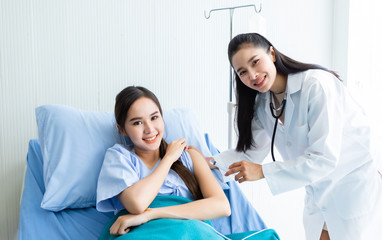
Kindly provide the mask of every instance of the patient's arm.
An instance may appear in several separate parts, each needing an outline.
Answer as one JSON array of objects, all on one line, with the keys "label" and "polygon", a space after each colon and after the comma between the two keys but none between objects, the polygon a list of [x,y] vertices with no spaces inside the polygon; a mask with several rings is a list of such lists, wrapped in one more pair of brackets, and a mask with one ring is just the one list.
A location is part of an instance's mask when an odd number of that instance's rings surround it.
[{"label": "patient's arm", "polygon": [[161,218],[189,218],[203,220],[207,220],[227,216],[229,216],[231,212],[228,200],[219,184],[216,180],[205,161],[203,156],[197,151],[190,149],[189,153],[193,161],[195,175],[198,181],[204,198],[188,203],[180,205],[158,208],[153,208],[150,210],[137,215],[126,215],[120,216],[110,229],[110,233],[114,235],[124,234],[129,231],[129,227],[139,225],[151,220]]},{"label": "patient's arm", "polygon": [[140,180],[133,185],[129,187],[124,190],[117,196],[128,212],[134,214],[138,214],[143,213],[154,199],[158,193],[170,169],[172,164],[178,159],[183,151],[187,147],[187,143],[184,138],[182,138],[172,142],[168,145],[167,150],[165,155],[153,172],[148,176]]},{"label": "patient's arm", "polygon": [[[220,185],[215,178],[208,166],[202,154],[190,148],[189,153],[192,159],[194,167],[194,174],[197,179],[204,198],[196,201],[181,205],[159,208],[158,209],[173,213],[189,218],[203,220],[207,220],[227,216],[231,214],[229,202],[224,193]],[[177,218],[173,216],[154,209],[151,211],[146,212],[150,219],[163,218]]]}]

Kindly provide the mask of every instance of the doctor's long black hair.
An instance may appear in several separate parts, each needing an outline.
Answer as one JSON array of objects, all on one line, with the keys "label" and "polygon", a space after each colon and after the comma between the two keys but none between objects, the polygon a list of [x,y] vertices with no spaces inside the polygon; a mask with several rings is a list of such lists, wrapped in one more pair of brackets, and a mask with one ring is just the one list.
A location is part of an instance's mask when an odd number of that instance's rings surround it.
[{"label": "doctor's long black hair", "polygon": [[[303,63],[290,58],[278,51],[266,38],[259,34],[255,33],[247,33],[238,35],[231,40],[228,47],[228,55],[231,66],[232,66],[232,56],[242,48],[243,44],[252,43],[257,48],[261,46],[268,54],[272,45],[275,53],[276,62],[274,63],[278,74],[281,74],[287,76],[288,74],[295,73],[311,69],[321,69],[329,72],[333,74],[338,78],[340,77],[334,72],[319,65]],[[239,76],[235,73],[236,94],[237,108],[236,112],[238,135],[238,142],[236,148],[237,151],[244,152],[252,146],[255,146],[252,134],[252,122],[255,112],[254,105],[258,91],[251,89],[242,83]]]}]

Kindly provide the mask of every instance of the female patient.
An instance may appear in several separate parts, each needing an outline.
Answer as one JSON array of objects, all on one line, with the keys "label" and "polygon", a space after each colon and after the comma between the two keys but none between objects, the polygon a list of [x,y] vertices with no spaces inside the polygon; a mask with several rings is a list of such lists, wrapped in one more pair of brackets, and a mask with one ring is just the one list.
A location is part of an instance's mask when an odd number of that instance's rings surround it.
[{"label": "female patient", "polygon": [[[177,218],[176,215],[194,219],[207,220],[231,215],[229,203],[223,191],[211,172],[202,155],[194,149],[189,149],[184,138],[176,140],[168,144],[163,140],[164,124],[160,103],[154,94],[146,88],[130,86],[121,91],[116,97],[115,116],[119,132],[124,136],[128,136],[132,142],[132,146],[117,144],[108,149],[99,177],[97,193],[97,209],[101,211],[117,211],[126,209],[130,214],[120,216],[110,228],[110,232],[113,236],[128,233],[131,227],[143,224],[151,220],[161,218]],[[179,205],[146,210],[157,195],[176,195],[188,198],[195,201]]]}]

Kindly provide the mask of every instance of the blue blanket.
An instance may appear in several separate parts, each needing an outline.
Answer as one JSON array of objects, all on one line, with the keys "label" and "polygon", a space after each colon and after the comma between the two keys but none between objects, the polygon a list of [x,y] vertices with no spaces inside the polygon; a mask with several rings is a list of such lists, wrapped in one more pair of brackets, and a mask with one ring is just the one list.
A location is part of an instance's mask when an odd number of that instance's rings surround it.
[{"label": "blue blanket", "polygon": [[[264,240],[278,240],[279,238],[276,232],[271,229],[261,230],[257,235],[255,231],[226,235],[227,239],[220,235],[213,229],[210,221],[203,221],[207,224],[197,220],[164,219],[153,220],[139,226],[131,228],[129,233],[117,237],[109,234],[109,230],[111,226],[120,215],[129,214],[125,209],[111,219],[105,226],[101,235],[100,240],[128,240],[132,239],[136,240],[145,239],[165,240],[174,239],[196,239],[201,240],[205,239],[211,240],[220,239],[218,240],[226,239],[239,240],[252,234],[256,234],[246,239],[251,240],[261,239]],[[157,196],[149,207],[152,208],[169,206],[183,204],[191,201],[189,199],[177,196]]]}]

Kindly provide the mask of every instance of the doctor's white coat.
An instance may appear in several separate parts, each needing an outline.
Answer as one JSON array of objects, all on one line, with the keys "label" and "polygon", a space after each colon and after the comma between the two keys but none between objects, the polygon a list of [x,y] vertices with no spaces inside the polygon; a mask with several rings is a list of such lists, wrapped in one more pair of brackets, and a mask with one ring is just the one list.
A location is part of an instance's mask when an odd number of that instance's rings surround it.
[{"label": "doctor's white coat", "polygon": [[[349,94],[341,82],[330,73],[322,70],[310,70],[289,75],[287,82],[287,99],[284,118],[284,124],[279,123],[274,143],[284,160],[263,164],[263,173],[270,189],[274,195],[302,187],[306,189],[305,205],[303,218],[304,222],[306,238],[317,240],[320,236],[324,222],[326,222],[331,240],[346,239],[382,239],[382,202],[382,179],[377,171],[377,167],[382,161],[378,150],[382,147],[382,143],[376,148],[369,122],[362,109]],[[258,94],[255,106],[256,117],[252,122],[252,129],[255,147],[245,153],[240,153],[233,150],[228,150],[214,157],[220,170],[224,174],[228,170],[228,166],[234,162],[245,160],[260,164],[268,154],[270,150],[270,142],[275,120],[270,113],[270,92]]]}]

